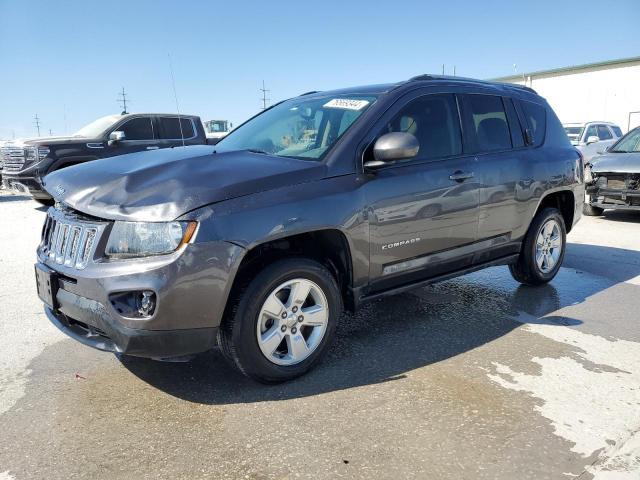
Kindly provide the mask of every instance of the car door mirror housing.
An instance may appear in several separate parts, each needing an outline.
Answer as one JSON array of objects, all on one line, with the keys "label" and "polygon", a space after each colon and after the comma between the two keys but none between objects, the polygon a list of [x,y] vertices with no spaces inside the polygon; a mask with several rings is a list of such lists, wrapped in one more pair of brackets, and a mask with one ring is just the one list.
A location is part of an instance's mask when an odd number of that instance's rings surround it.
[{"label": "car door mirror housing", "polygon": [[109,139],[108,137],[109,143],[108,141],[109,145],[112,145],[118,142],[120,142],[126,139],[126,134],[122,131],[114,131],[109,134]]},{"label": "car door mirror housing", "polygon": [[599,141],[599,137],[598,137],[594,135],[588,137],[586,143],[587,145],[598,142]]},{"label": "car door mirror housing", "polygon": [[374,160],[365,163],[364,167],[371,168],[376,168],[396,161],[414,158],[418,154],[420,146],[416,137],[410,133],[402,132],[392,132],[383,135],[376,140],[373,149]]}]

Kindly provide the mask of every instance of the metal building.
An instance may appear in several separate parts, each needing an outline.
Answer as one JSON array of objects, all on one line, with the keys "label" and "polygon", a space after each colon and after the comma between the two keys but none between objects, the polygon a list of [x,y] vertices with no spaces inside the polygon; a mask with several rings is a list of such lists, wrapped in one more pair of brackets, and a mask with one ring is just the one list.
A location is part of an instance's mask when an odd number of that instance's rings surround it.
[{"label": "metal building", "polygon": [[520,74],[498,78],[493,80],[530,86],[549,101],[563,123],[594,121],[609,121],[618,124],[624,132],[636,126],[640,126],[640,57],[635,57]]}]

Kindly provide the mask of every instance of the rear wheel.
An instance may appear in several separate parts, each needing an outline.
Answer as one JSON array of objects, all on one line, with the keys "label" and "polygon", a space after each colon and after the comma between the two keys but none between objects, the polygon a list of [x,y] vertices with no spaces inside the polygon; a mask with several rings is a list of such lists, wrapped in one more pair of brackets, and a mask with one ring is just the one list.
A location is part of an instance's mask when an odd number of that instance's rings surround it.
[{"label": "rear wheel", "polygon": [[509,266],[512,276],[521,283],[529,285],[541,285],[553,279],[559,270],[564,257],[566,244],[566,229],[563,217],[556,208],[546,208],[535,216],[529,228],[519,257],[517,262]]},{"label": "rear wheel", "polygon": [[277,383],[298,377],[318,363],[325,354],[334,334],[337,319],[342,309],[341,295],[336,280],[323,265],[308,259],[291,259],[278,261],[268,266],[239,290],[220,328],[219,343],[225,356],[244,374],[256,380],[266,383]]}]

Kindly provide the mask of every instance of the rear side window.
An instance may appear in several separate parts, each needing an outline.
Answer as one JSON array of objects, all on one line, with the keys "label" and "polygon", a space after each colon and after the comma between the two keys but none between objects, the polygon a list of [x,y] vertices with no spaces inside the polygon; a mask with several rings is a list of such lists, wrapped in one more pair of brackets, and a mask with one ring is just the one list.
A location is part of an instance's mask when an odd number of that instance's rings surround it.
[{"label": "rear side window", "polygon": [[617,126],[610,126],[611,130],[613,130],[614,134],[619,138],[622,137],[622,133],[621,129]]},{"label": "rear side window", "polygon": [[381,134],[393,132],[405,132],[410,133],[416,137],[420,145],[418,155],[413,160],[426,160],[462,154],[461,132],[457,106],[454,94],[433,94],[416,98],[403,107],[384,128]]},{"label": "rear side window", "polygon": [[512,149],[511,136],[502,97],[493,95],[469,94],[462,96],[464,108],[465,124],[469,133],[470,148],[474,152],[486,152]]},{"label": "rear side window", "polygon": [[598,125],[597,128],[598,132],[598,136],[600,140],[608,140],[613,138],[612,134],[611,133],[608,128],[604,125]]},{"label": "rear side window", "polygon": [[533,138],[533,145],[538,146],[542,144],[544,140],[546,127],[546,107],[527,101],[522,101],[521,104]]},{"label": "rear side window", "polygon": [[125,140],[154,140],[154,134],[151,119],[148,117],[143,117],[139,118],[135,118],[128,121],[116,130],[125,132]]},{"label": "rear side window", "polygon": [[161,117],[160,120],[161,134],[160,139],[176,140],[193,138],[195,135],[193,124],[190,119],[174,117]]}]

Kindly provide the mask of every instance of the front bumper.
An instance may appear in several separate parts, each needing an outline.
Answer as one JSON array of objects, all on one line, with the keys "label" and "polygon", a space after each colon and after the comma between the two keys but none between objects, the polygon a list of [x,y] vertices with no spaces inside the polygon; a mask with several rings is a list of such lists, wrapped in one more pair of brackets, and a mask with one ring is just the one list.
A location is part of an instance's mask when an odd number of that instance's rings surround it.
[{"label": "front bumper", "polygon": [[2,179],[3,188],[13,191],[20,194],[28,194],[38,199],[50,199],[52,198],[43,188],[38,178],[34,177],[25,176],[8,174],[4,173]]},{"label": "front bumper", "polygon": [[[206,242],[187,245],[183,250],[171,255],[124,261],[93,261],[83,270],[55,263],[45,256],[39,255],[39,263],[54,272],[55,290],[55,310],[45,305],[45,311],[51,322],[68,335],[86,345],[102,350],[143,357],[166,358],[202,352],[215,346],[216,336],[233,279],[243,251],[241,247],[225,242]],[[156,306],[151,317],[133,318],[120,311],[114,295],[141,291],[153,291],[156,296]]]},{"label": "front bumper", "polygon": [[586,191],[590,199],[588,203],[592,206],[604,209],[639,210],[640,210],[640,190],[621,190],[605,188],[600,188],[596,186],[589,186]]}]

